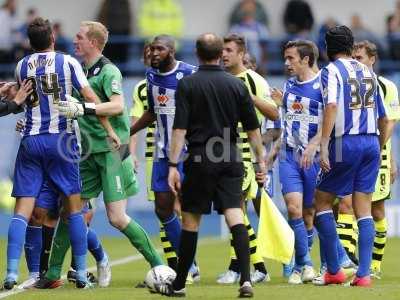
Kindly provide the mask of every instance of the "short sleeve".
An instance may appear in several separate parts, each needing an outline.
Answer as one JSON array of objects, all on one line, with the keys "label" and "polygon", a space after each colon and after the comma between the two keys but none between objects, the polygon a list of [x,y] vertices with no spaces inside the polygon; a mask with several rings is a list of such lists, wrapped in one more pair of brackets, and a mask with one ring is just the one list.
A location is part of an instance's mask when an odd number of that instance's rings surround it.
[{"label": "short sleeve", "polygon": [[80,63],[74,58],[70,56],[68,56],[68,66],[71,74],[71,78],[72,86],[78,91],[79,91],[83,88],[89,86],[89,83],[84,72]]},{"label": "short sleeve", "polygon": [[377,110],[378,118],[381,118],[387,116],[387,112],[386,107],[383,100],[380,92],[378,90],[376,93],[376,106]]},{"label": "short sleeve", "polygon": [[251,98],[248,90],[245,85],[241,82],[239,82],[239,97],[240,95],[239,104],[239,109],[240,121],[242,124],[245,131],[253,130],[259,128],[260,126],[256,113],[254,105],[254,101]]},{"label": "short sleeve", "polygon": [[320,85],[321,91],[323,98],[324,105],[326,105],[330,103],[337,103],[340,92],[340,88],[339,83],[337,76],[335,72],[327,68],[323,68],[320,74]]},{"label": "short sleeve", "polygon": [[177,89],[175,97],[175,102],[176,108],[173,129],[186,129],[188,128],[190,112],[189,92],[190,92],[187,86],[185,79],[181,79],[178,83]]},{"label": "short sleeve", "polygon": [[122,87],[122,77],[121,73],[117,67],[115,65],[109,64],[104,67],[102,71],[103,73],[103,89],[107,97],[108,98],[109,98],[114,94],[121,95],[123,94]]},{"label": "short sleeve", "polygon": [[139,118],[143,115],[144,111],[144,107],[143,102],[140,97],[147,97],[146,88],[146,81],[142,81],[135,85],[132,96],[133,104],[130,112],[130,116],[134,117]]}]

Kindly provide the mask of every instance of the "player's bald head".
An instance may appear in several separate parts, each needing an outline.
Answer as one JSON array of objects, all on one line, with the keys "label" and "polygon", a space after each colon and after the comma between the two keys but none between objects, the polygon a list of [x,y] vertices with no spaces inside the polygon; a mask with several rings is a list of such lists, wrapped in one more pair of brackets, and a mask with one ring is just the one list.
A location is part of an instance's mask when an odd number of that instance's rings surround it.
[{"label": "player's bald head", "polygon": [[223,46],[223,40],[219,37],[216,35],[212,33],[206,33],[199,36],[196,41],[196,51],[198,56],[200,60],[205,61],[210,61],[218,59],[222,56]]},{"label": "player's bald head", "polygon": [[164,34],[154,37],[152,42],[153,44],[155,43],[159,43],[169,48],[170,50],[175,51],[175,40],[172,36]]}]

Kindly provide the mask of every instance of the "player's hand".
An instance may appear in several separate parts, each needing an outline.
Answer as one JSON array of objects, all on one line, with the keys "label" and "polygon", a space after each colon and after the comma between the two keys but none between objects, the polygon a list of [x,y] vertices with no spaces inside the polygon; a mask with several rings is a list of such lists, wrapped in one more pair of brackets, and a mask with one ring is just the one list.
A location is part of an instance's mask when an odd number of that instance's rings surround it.
[{"label": "player's hand", "polygon": [[80,103],[77,99],[69,95],[64,96],[66,97],[67,101],[59,101],[57,107],[59,111],[60,114],[66,117],[71,119],[79,117],[84,115],[84,105]]},{"label": "player's hand", "polygon": [[114,150],[118,150],[121,146],[121,141],[117,134],[112,130],[111,132],[108,132],[108,135],[111,140],[112,146],[112,147]]},{"label": "player's hand", "polygon": [[168,182],[170,188],[172,192],[176,197],[178,196],[181,189],[181,183],[180,174],[177,168],[175,167],[169,167]]},{"label": "player's hand", "polygon": [[273,88],[270,89],[271,95],[272,100],[276,103],[277,106],[282,106],[283,92],[282,90],[278,89],[273,87]]},{"label": "player's hand", "polygon": [[310,145],[309,143],[304,151],[303,150],[302,156],[300,160],[300,167],[305,169],[309,169],[313,163],[317,149],[318,146],[314,144],[310,143]]},{"label": "player's hand", "polygon": [[261,161],[259,162],[254,164],[255,176],[255,178],[258,184],[262,186],[263,186],[266,181],[267,168],[266,167],[265,161]]},{"label": "player's hand", "polygon": [[395,181],[398,175],[398,171],[396,162],[392,159],[391,161],[390,176],[390,181],[392,185]]},{"label": "player's hand", "polygon": [[1,83],[0,92],[0,96],[3,97],[8,97],[8,94],[12,86],[16,84],[15,82],[3,82]]},{"label": "player's hand", "polygon": [[25,127],[25,118],[21,118],[23,119],[20,119],[17,121],[15,129],[16,131],[21,133],[21,131],[22,133]]},{"label": "player's hand", "polygon": [[329,172],[331,168],[330,169],[329,155],[328,142],[321,142],[320,157],[320,166],[323,172]]},{"label": "player's hand", "polygon": [[[32,81],[30,80],[24,80],[21,85],[19,89],[14,98],[14,102],[15,102],[19,105],[23,104],[27,98],[32,92],[33,91],[32,86]],[[12,88],[11,89],[12,91]]]}]

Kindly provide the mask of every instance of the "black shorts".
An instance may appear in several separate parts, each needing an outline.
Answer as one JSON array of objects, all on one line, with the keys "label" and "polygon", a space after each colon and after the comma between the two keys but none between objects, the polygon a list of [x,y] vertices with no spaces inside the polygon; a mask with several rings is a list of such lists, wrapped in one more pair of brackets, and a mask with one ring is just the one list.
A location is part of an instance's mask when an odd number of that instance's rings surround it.
[{"label": "black shorts", "polygon": [[182,211],[198,214],[210,214],[212,206],[220,215],[228,208],[241,208],[242,185],[244,172],[242,162],[212,162],[207,159],[205,155],[201,155],[201,162],[196,162],[191,154],[184,164],[184,173],[185,175],[182,186],[181,205]]}]

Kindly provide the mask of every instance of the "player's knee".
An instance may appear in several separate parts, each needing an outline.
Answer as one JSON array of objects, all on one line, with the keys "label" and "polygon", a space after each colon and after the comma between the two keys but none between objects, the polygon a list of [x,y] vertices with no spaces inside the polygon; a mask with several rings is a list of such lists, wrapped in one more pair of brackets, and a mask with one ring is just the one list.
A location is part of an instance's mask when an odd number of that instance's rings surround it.
[{"label": "player's knee", "polygon": [[302,217],[302,210],[300,206],[298,204],[294,203],[288,203],[287,207],[288,213],[290,219],[297,219]]},{"label": "player's knee", "polygon": [[379,221],[385,218],[385,212],[384,208],[380,207],[374,207],[373,205],[371,212],[372,216],[374,220],[375,221]]},{"label": "player's knee", "polygon": [[32,214],[29,224],[33,226],[41,226],[43,223],[47,213],[47,210],[40,208],[35,208]]},{"label": "player's knee", "polygon": [[174,207],[170,208],[166,206],[156,206],[155,208],[155,212],[160,221],[165,221],[163,220],[169,219],[174,212]]}]

